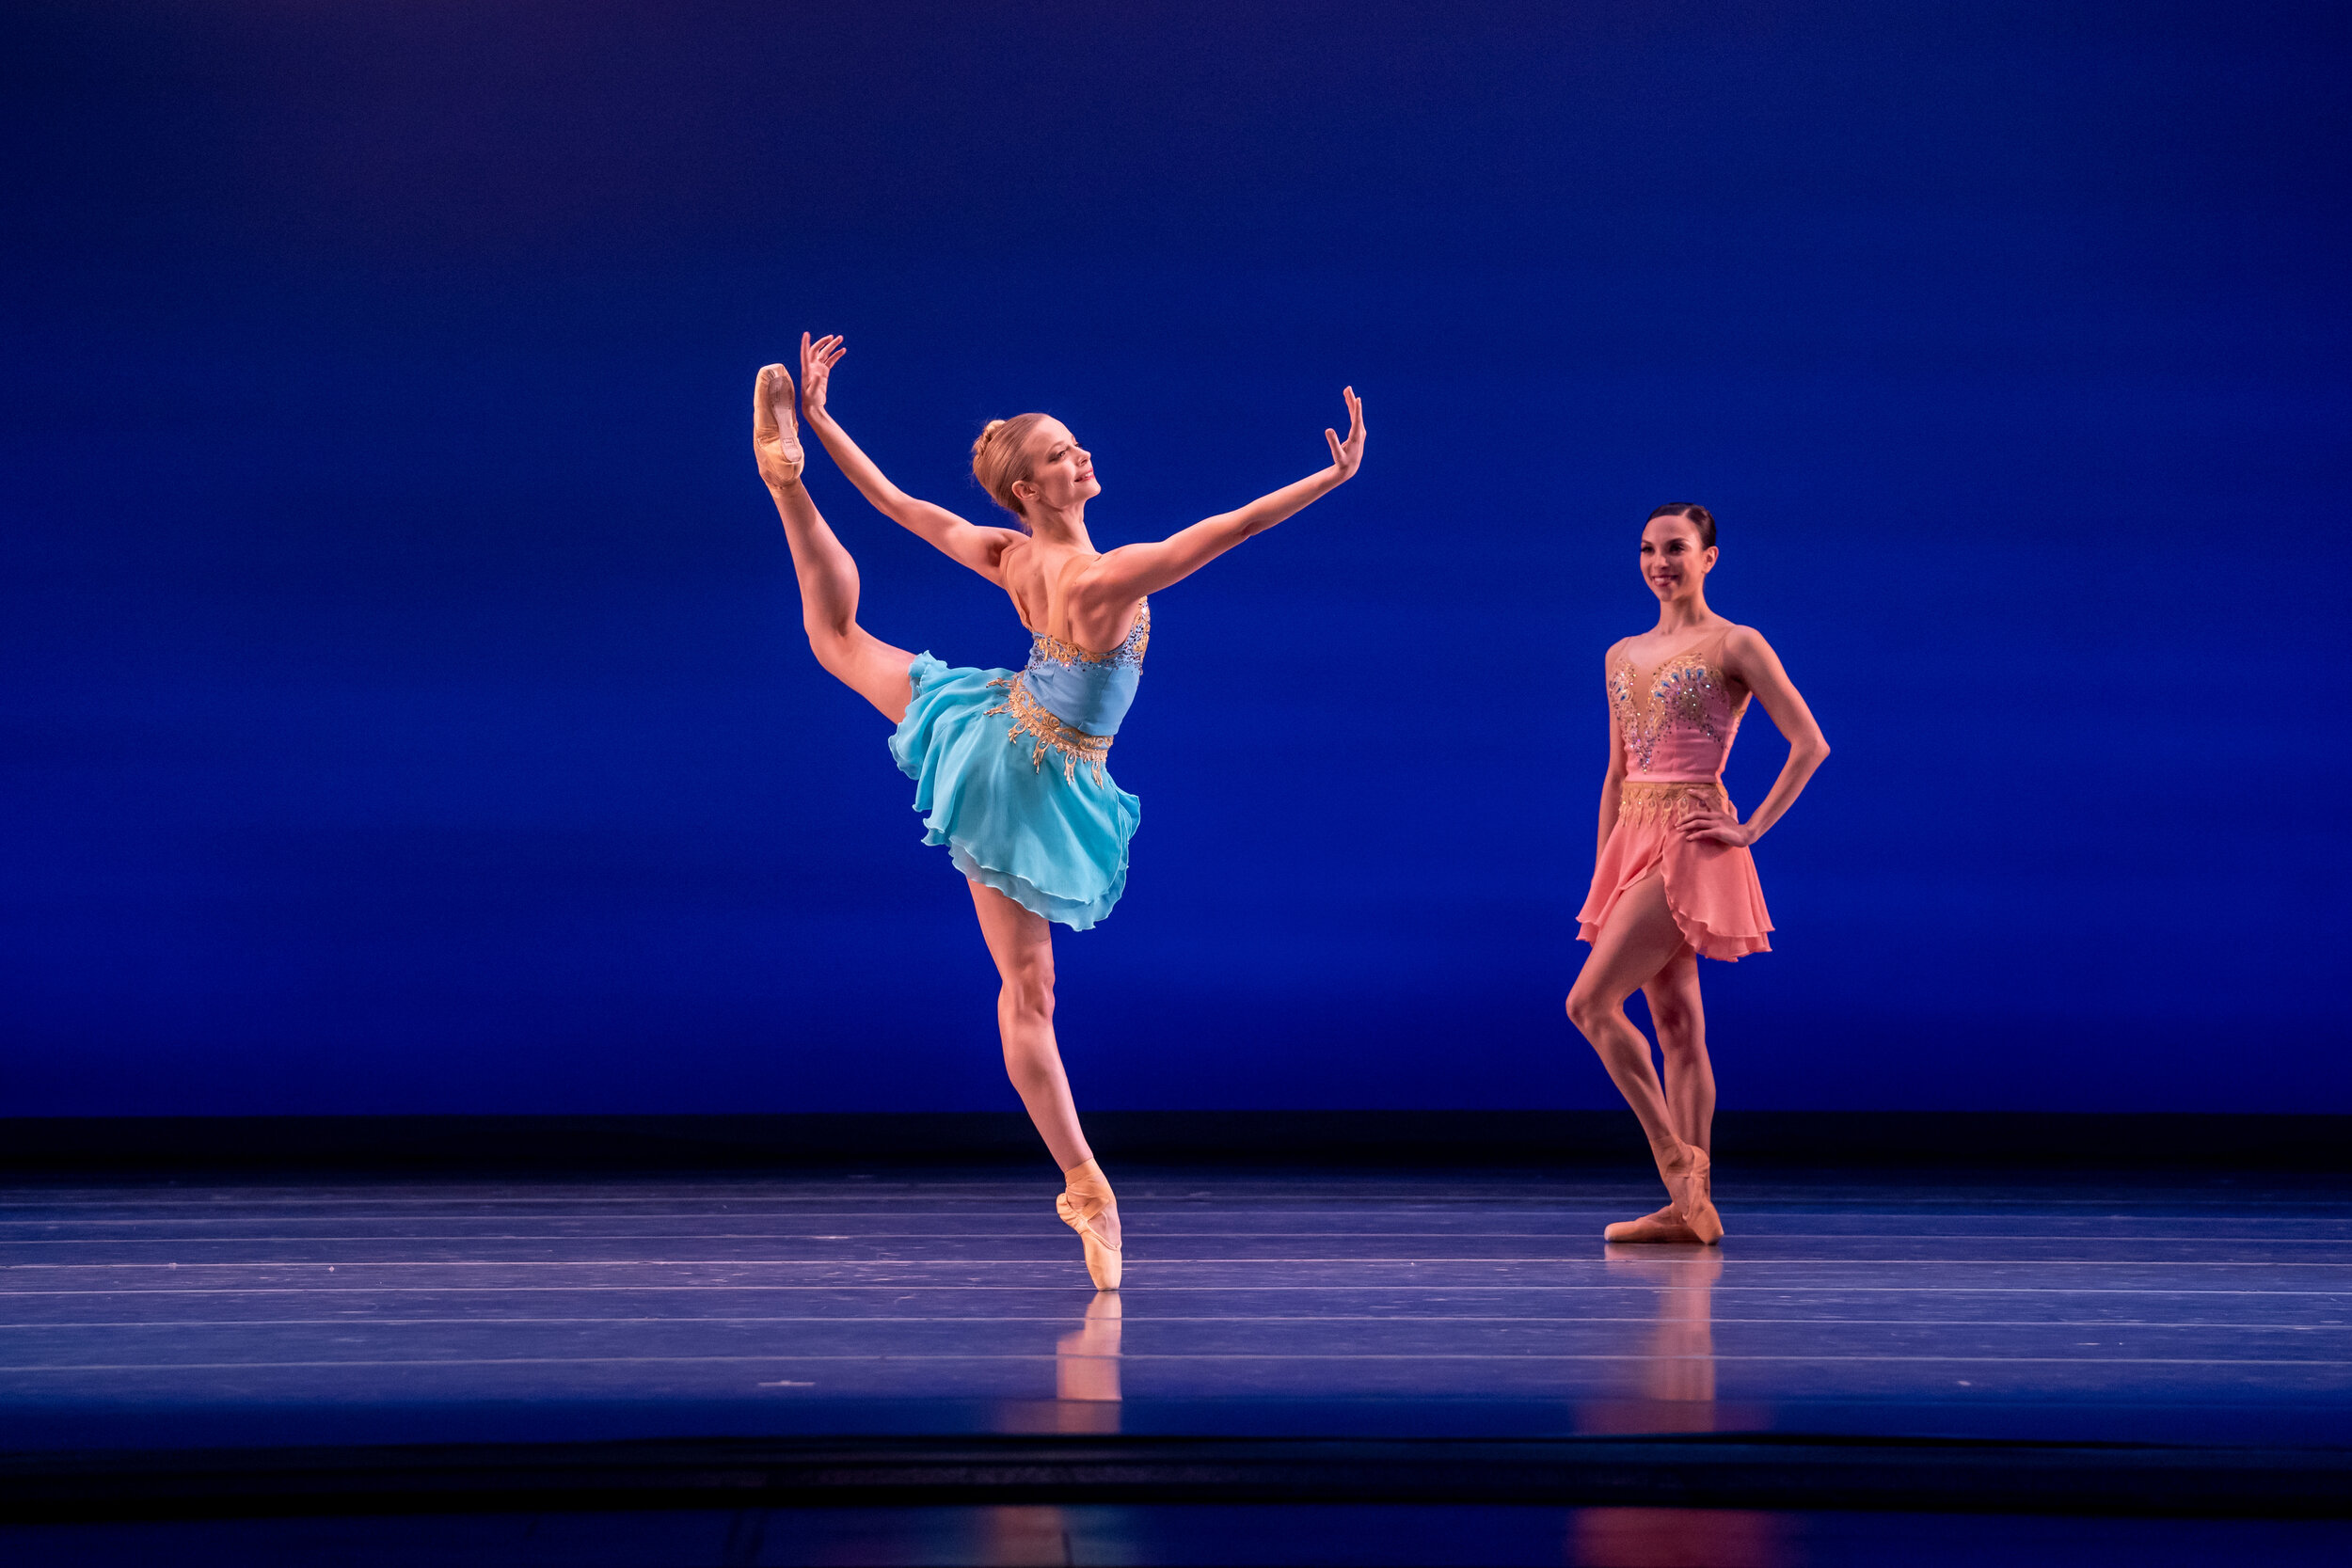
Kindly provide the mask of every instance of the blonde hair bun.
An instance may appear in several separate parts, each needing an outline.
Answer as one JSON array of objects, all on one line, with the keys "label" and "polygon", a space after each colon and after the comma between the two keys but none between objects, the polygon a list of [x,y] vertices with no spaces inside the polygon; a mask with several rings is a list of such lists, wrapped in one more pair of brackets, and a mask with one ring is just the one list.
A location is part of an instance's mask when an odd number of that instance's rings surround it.
[{"label": "blonde hair bun", "polygon": [[1001,419],[987,420],[972,448],[972,467],[975,478],[999,505],[1018,518],[1025,515],[1011,486],[1030,477],[1033,462],[1027,436],[1048,416],[1031,411],[1008,420]]}]

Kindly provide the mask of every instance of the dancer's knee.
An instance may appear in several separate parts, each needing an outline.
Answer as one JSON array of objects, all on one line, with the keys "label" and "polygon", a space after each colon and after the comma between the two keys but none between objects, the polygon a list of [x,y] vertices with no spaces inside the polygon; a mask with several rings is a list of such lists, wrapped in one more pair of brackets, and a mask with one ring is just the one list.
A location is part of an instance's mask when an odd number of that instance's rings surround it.
[{"label": "dancer's knee", "polygon": [[859,639],[855,622],[837,623],[812,612],[804,615],[804,628],[813,653],[821,667],[838,678],[846,679],[854,666]]},{"label": "dancer's knee", "polygon": [[1678,1037],[1661,1032],[1659,1040],[1660,1053],[1668,1075],[1678,1080],[1702,1075],[1711,1077],[1711,1065],[1702,1038],[1692,1036]]},{"label": "dancer's knee", "polygon": [[1659,1038],[1661,1049],[1670,1053],[1693,1052],[1697,1047],[1699,1024],[1697,1012],[1678,999],[1663,999],[1654,996],[1649,999],[1651,1020]]},{"label": "dancer's knee", "polygon": [[1026,1020],[1050,1022],[1055,1013],[1055,974],[1051,956],[1047,955],[1016,965],[1003,975],[1002,999],[1009,1011]]},{"label": "dancer's knee", "polygon": [[1572,1024],[1590,1038],[1597,1038],[1612,1020],[1623,1018],[1619,1002],[1581,985],[1571,989],[1565,1003],[1566,1013]]}]

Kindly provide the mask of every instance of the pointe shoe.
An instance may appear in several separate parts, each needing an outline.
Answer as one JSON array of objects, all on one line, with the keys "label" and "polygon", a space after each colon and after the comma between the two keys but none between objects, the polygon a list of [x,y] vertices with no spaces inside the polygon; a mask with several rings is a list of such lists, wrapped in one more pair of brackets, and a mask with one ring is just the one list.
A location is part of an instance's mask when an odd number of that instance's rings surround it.
[{"label": "pointe shoe", "polygon": [[799,437],[793,382],[789,373],[781,364],[764,367],[755,381],[755,450],[756,466],[764,483],[780,489],[798,483],[804,467],[805,453]]},{"label": "pointe shoe", "polygon": [[1609,1224],[1604,1230],[1604,1242],[1611,1243],[1661,1243],[1698,1244],[1699,1238],[1671,1202],[1655,1212],[1635,1220]]},{"label": "pointe shoe", "polygon": [[1711,1197],[1711,1161],[1707,1153],[1686,1143],[1678,1146],[1686,1157],[1684,1167],[1679,1173],[1660,1166],[1676,1209],[1697,1241],[1710,1245],[1720,1241],[1724,1231]]},{"label": "pointe shoe", "polygon": [[1089,1274],[1098,1291],[1117,1291],[1120,1286],[1123,1271],[1122,1247],[1106,1240],[1096,1221],[1106,1212],[1116,1219],[1116,1197],[1095,1161],[1090,1159],[1066,1172],[1067,1188],[1055,1201],[1058,1216],[1079,1233]]}]

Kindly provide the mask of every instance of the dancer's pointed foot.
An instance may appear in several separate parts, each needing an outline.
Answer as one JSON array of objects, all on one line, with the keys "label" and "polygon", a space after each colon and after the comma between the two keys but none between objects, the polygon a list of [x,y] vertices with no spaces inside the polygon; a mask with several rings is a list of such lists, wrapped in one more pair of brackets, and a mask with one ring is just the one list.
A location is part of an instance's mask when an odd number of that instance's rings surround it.
[{"label": "dancer's pointed foot", "polygon": [[1711,1163],[1708,1154],[1695,1147],[1677,1140],[1672,1156],[1660,1156],[1659,1166],[1676,1211],[1699,1243],[1711,1244],[1720,1241],[1724,1231],[1711,1198]]},{"label": "dancer's pointed foot", "polygon": [[1609,1224],[1604,1230],[1604,1242],[1612,1243],[1661,1243],[1697,1244],[1700,1239],[1670,1202],[1653,1213],[1635,1220]]},{"label": "dancer's pointed foot", "polygon": [[1123,1275],[1122,1240],[1115,1195],[1095,1161],[1090,1159],[1066,1172],[1066,1190],[1057,1199],[1057,1211],[1061,1219],[1078,1232],[1083,1244],[1086,1263],[1090,1276],[1098,1291],[1118,1291]]},{"label": "dancer's pointed foot", "polygon": [[770,364],[759,371],[755,388],[755,447],[756,466],[763,481],[773,489],[785,489],[798,483],[806,459],[798,434],[794,387],[789,373],[782,364]]}]

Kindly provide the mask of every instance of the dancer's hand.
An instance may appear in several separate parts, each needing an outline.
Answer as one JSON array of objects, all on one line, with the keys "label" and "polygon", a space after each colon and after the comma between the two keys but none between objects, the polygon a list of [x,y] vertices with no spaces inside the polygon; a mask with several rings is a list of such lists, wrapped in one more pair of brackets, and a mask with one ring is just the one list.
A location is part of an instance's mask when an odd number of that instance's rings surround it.
[{"label": "dancer's hand", "polygon": [[1360,400],[1350,387],[1343,389],[1343,397],[1352,415],[1349,435],[1343,442],[1333,429],[1327,428],[1327,439],[1329,445],[1337,482],[1343,483],[1357,472],[1361,463],[1366,432]]},{"label": "dancer's hand", "polygon": [[831,370],[846,354],[846,341],[840,335],[829,335],[812,343],[810,335],[804,332],[801,342],[802,399],[806,417],[812,424],[819,424],[828,417],[826,407]]},{"label": "dancer's hand", "polygon": [[799,483],[805,455],[797,432],[792,380],[782,364],[769,364],[758,372],[755,391],[755,458],[760,476],[771,490],[784,490]]},{"label": "dancer's hand", "polygon": [[1734,847],[1746,847],[1753,842],[1752,832],[1729,812],[1708,806],[1695,806],[1675,824],[1675,831],[1688,843],[1711,843]]}]

